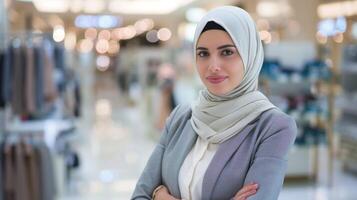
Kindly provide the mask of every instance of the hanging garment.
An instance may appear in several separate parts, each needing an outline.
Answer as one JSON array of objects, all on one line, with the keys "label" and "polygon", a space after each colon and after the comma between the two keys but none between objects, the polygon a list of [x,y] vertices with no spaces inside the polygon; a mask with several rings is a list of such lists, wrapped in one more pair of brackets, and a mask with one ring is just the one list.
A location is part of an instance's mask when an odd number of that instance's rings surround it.
[{"label": "hanging garment", "polygon": [[3,200],[4,198],[4,192],[5,176],[4,171],[5,173],[4,165],[5,163],[4,158],[5,160],[4,153],[4,142],[2,141],[0,141],[0,181],[1,179],[0,184],[0,200]]},{"label": "hanging garment", "polygon": [[40,186],[40,176],[39,159],[38,155],[35,150],[32,144],[28,141],[23,143],[24,149],[25,158],[26,172],[27,178],[28,180],[27,185],[29,188],[29,199],[34,200],[40,200],[40,193],[41,195]]},{"label": "hanging garment", "polygon": [[51,104],[56,97],[57,95],[53,74],[54,74],[54,67],[53,60],[50,55],[50,52],[48,52],[43,49],[41,49],[45,52],[43,52],[44,66],[44,95],[46,103],[50,103]]},{"label": "hanging garment", "polygon": [[34,52],[32,47],[25,47],[26,59],[26,64],[25,69],[26,67],[25,82],[25,101],[26,113],[30,115],[36,114],[35,113],[36,109],[35,100],[35,85],[34,56]]},{"label": "hanging garment", "polygon": [[31,200],[30,198],[30,194],[28,182],[29,182],[28,177],[26,171],[25,154],[23,146],[20,141],[15,144],[15,176],[12,178],[15,178],[15,184],[14,184],[16,196],[16,200]]},{"label": "hanging garment", "polygon": [[5,65],[4,67],[5,63],[5,53],[1,51],[0,52],[0,109],[4,107],[5,107],[5,103],[4,90],[3,92],[4,88],[4,77]]},{"label": "hanging garment", "polygon": [[35,146],[39,154],[40,161],[39,163],[41,171],[40,173],[41,191],[41,199],[44,200],[54,200],[57,192],[56,190],[54,169],[53,162],[51,157],[49,148],[42,142],[37,142]]},{"label": "hanging garment", "polygon": [[80,117],[81,115],[81,104],[82,106],[81,97],[81,90],[79,81],[76,78],[75,80],[75,84],[74,93],[75,99],[74,116],[76,117]]},{"label": "hanging garment", "polygon": [[14,52],[14,48],[10,45],[6,50],[4,58],[3,73],[3,83],[2,94],[4,98],[6,104],[8,104],[11,102],[12,98],[12,81],[14,77],[13,76],[13,62]]},{"label": "hanging garment", "polygon": [[39,113],[42,113],[44,108],[44,71],[43,50],[40,49],[40,47],[36,46],[34,48],[34,66],[35,86],[35,102],[36,108]]},{"label": "hanging garment", "polygon": [[24,57],[24,53],[20,47],[17,47],[13,49],[14,53],[13,62],[13,69],[12,90],[12,109],[13,113],[19,115],[23,114],[24,108],[24,88],[25,82],[24,84],[25,76]]},{"label": "hanging garment", "polygon": [[14,163],[15,156],[14,151],[14,147],[12,144],[6,143],[5,142],[4,153],[4,162],[5,160],[4,169],[4,199],[9,200],[16,200],[15,185],[15,178],[14,180],[15,174],[15,161]]}]

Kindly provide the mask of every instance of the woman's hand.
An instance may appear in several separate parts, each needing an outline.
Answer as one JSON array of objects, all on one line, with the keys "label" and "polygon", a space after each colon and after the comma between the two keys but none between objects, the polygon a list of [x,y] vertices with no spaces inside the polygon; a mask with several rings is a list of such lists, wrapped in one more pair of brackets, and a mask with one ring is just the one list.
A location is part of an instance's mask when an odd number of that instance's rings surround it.
[{"label": "woman's hand", "polygon": [[246,185],[238,191],[238,193],[231,199],[234,200],[245,200],[250,196],[254,195],[257,192],[258,188],[258,184],[257,184],[251,183],[253,184],[248,184]]},{"label": "woman's hand", "polygon": [[164,185],[163,187],[158,190],[155,196],[155,199],[153,200],[180,200],[178,199],[177,199],[171,195],[170,194],[168,190]]}]

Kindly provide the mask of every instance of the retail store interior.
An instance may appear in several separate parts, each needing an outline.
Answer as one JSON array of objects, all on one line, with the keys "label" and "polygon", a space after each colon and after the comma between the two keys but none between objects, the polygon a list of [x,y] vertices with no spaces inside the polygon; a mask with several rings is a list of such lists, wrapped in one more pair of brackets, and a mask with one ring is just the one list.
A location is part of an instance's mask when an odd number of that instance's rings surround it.
[{"label": "retail store interior", "polygon": [[193,58],[192,43],[196,24],[209,10],[222,5],[230,5],[244,8],[255,20],[264,48],[265,57],[259,80],[259,89],[278,107],[296,120],[298,131],[296,140],[288,156],[288,165],[284,184],[278,200],[357,200],[357,1],[319,0],[165,0],[0,0],[0,200],[112,200],[126,200],[130,198],[139,177],[159,138],[167,117],[176,105],[193,103],[203,86],[197,74]]}]

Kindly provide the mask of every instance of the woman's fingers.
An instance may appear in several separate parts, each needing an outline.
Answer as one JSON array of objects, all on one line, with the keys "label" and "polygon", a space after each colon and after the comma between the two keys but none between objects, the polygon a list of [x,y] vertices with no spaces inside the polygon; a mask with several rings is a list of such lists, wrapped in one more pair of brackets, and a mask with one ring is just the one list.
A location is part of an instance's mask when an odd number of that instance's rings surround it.
[{"label": "woman's fingers", "polygon": [[254,195],[254,193],[255,195],[257,191],[255,190],[251,190],[242,194],[237,197],[237,200],[244,200],[250,196]]},{"label": "woman's fingers", "polygon": [[240,189],[236,195],[237,196],[238,196],[248,191],[253,190],[257,190],[258,188],[258,184],[248,184],[250,185],[245,185],[241,190]]},{"label": "woman's fingers", "polygon": [[256,194],[256,190],[251,190],[238,196],[236,196],[232,199],[235,200],[245,200],[249,197],[255,194]]}]

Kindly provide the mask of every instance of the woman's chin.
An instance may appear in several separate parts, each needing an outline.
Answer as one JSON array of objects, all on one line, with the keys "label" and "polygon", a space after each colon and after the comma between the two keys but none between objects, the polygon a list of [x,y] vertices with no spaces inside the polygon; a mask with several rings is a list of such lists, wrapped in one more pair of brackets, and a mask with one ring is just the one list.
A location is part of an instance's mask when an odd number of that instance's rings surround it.
[{"label": "woman's chin", "polygon": [[217,90],[209,89],[208,89],[210,93],[214,94],[212,95],[220,96],[224,96],[224,95],[229,93],[229,91],[219,90],[215,89]]}]

